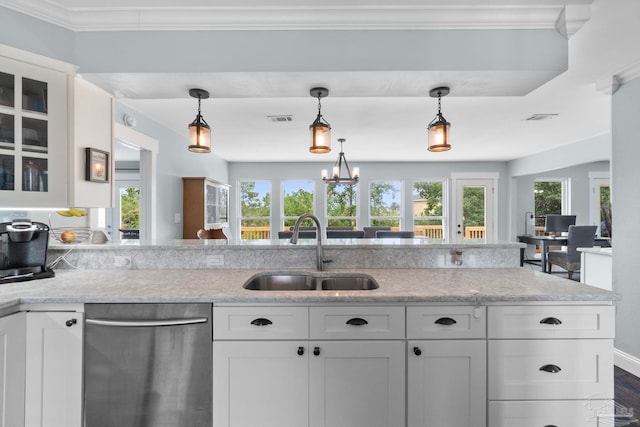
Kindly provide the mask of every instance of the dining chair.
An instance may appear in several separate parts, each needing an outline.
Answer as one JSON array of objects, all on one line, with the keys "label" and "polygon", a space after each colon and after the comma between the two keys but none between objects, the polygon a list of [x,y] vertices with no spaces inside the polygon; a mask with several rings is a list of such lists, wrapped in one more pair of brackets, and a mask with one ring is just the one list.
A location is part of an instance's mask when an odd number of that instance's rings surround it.
[{"label": "dining chair", "polygon": [[567,239],[567,245],[561,250],[552,250],[547,253],[547,272],[551,273],[552,265],[556,265],[566,270],[568,274],[568,278],[572,279],[574,272],[580,270],[581,258],[580,253],[576,248],[583,248],[593,247],[594,245],[597,226],[579,226],[573,225],[569,227]]},{"label": "dining chair", "polygon": [[228,240],[227,236],[225,235],[223,229],[221,228],[217,228],[219,229],[199,229],[196,234],[198,238],[202,240],[211,239],[221,239]]},{"label": "dining chair", "polygon": [[365,231],[360,230],[327,230],[327,238],[364,238]]},{"label": "dining chair", "polygon": [[390,231],[392,227],[376,226],[366,226],[364,227],[363,228],[364,234],[364,238],[375,238],[376,236],[376,232],[379,231]]}]

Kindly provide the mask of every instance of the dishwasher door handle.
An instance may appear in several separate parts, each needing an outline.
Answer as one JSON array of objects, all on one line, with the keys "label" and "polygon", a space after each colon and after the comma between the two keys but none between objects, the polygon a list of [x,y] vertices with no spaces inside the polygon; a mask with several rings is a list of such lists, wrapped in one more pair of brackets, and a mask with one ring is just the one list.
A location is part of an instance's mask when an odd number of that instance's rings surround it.
[{"label": "dishwasher door handle", "polygon": [[189,318],[169,319],[147,320],[117,320],[95,319],[86,319],[86,323],[88,324],[113,327],[148,327],[171,326],[176,326],[196,324],[207,323],[208,319],[205,317],[200,318]]}]

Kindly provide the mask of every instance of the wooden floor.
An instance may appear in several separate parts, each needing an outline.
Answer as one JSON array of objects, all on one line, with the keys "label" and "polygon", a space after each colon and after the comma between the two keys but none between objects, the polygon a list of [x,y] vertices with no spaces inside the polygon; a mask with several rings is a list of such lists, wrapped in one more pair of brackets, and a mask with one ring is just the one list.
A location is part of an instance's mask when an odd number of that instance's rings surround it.
[{"label": "wooden floor", "polygon": [[615,367],[614,372],[614,395],[616,407],[627,411],[629,415],[628,420],[627,424],[624,418],[617,419],[616,426],[640,427],[640,379],[622,369]]}]

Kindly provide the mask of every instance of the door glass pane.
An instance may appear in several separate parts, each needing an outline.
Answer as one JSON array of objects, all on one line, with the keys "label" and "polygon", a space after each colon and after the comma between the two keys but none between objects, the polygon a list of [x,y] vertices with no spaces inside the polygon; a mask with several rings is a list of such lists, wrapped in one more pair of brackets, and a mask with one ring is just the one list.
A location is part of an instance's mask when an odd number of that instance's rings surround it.
[{"label": "door glass pane", "polygon": [[140,189],[136,187],[120,187],[120,221],[119,223],[120,239],[139,239],[140,217]]},{"label": "door glass pane", "polygon": [[0,113],[0,149],[5,149],[14,150],[15,146],[15,133],[14,116],[10,114],[6,114]]},{"label": "door glass pane", "polygon": [[430,182],[426,181],[424,182],[414,182],[412,194],[413,224],[414,232],[416,236],[423,236],[427,238],[444,242],[445,236],[443,225],[444,225],[443,208],[443,183],[439,181]]},{"label": "door glass pane", "polygon": [[11,191],[15,189],[15,175],[14,156],[0,154],[0,190],[9,190]]},{"label": "door glass pane", "polygon": [[10,74],[0,72],[0,105],[12,108],[14,107],[14,86],[15,88],[14,80],[14,76]]},{"label": "door glass pane", "polygon": [[463,186],[463,224],[462,224],[464,236],[463,240],[466,242],[486,242],[486,187],[482,186]]},{"label": "door glass pane", "polygon": [[22,78],[23,94],[22,101],[23,99],[23,110],[43,113],[47,114],[47,83],[26,78]]}]

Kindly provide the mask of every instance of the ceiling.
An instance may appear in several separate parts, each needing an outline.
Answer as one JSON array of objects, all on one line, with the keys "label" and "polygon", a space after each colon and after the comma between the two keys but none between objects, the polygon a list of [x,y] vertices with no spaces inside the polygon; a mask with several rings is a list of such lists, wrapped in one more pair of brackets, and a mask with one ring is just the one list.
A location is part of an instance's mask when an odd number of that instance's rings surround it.
[{"label": "ceiling", "polygon": [[[78,32],[104,31],[254,30],[419,29],[557,29],[569,37],[569,70],[549,81],[534,73],[521,72],[516,80],[509,71],[461,70],[450,72],[429,70],[399,71],[297,71],[109,73],[91,72],[82,75],[115,95],[119,102],[185,137],[188,124],[195,118],[197,101],[187,95],[191,86],[209,90],[213,97],[202,101],[203,115],[213,129],[213,153],[227,161],[327,161],[337,156],[337,138],[346,138],[344,149],[350,161],[507,161],[587,139],[610,132],[610,96],[614,74],[619,82],[635,77],[640,58],[637,42],[640,38],[640,6],[633,0],[402,0],[327,0],[320,6],[308,0],[11,0],[0,0],[1,5]],[[429,89],[444,82],[451,87],[451,94],[442,100],[442,113],[452,124],[452,151],[432,154],[426,150],[426,126],[435,116],[438,101],[428,96]],[[334,152],[321,156],[308,153],[308,127],[317,114],[317,100],[309,97],[309,88],[316,86],[329,87],[330,95],[322,100],[322,114],[333,127]],[[271,116],[290,116],[290,121],[274,121]],[[541,114],[551,116],[542,120],[526,120]]]}]

